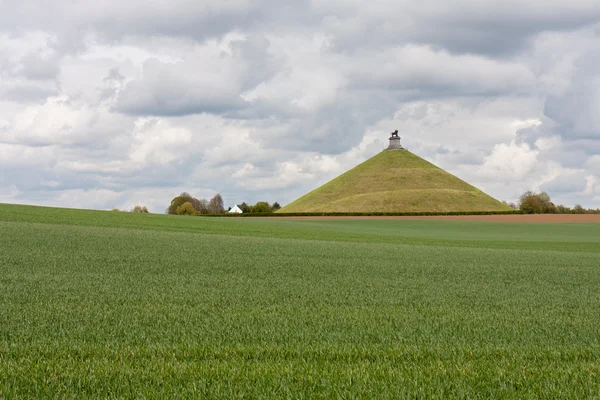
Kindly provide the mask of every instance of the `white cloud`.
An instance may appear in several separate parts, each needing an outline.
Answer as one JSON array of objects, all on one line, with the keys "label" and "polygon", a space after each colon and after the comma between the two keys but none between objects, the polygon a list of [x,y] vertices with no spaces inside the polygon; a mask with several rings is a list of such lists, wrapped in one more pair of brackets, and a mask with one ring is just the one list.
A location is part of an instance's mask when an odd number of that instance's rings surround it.
[{"label": "white cloud", "polygon": [[500,179],[506,181],[517,180],[521,180],[531,172],[535,166],[538,152],[529,148],[526,144],[518,145],[514,141],[509,144],[501,144],[495,145],[491,154],[485,160],[482,167],[482,175],[488,178]]}]

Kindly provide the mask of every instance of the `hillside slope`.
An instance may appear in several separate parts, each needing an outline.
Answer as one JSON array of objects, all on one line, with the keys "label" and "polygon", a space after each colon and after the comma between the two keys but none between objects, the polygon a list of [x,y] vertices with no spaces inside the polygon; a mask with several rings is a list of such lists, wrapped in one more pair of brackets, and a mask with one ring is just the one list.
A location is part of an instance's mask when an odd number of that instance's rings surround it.
[{"label": "hillside slope", "polygon": [[408,151],[384,151],[282,208],[279,212],[283,213],[314,212],[438,212],[461,211],[495,211],[510,210],[510,208],[462,180]]}]

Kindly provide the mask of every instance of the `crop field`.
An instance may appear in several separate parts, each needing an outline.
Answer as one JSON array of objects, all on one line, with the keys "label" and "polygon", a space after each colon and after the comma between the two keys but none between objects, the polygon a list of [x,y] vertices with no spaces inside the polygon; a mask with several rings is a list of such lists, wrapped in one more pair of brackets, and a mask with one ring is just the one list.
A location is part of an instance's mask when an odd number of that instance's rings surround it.
[{"label": "crop field", "polygon": [[0,398],[355,398],[376,399],[420,398],[579,399],[600,398],[600,223],[542,224],[415,220],[314,220],[302,221],[185,217],[0,205]]}]

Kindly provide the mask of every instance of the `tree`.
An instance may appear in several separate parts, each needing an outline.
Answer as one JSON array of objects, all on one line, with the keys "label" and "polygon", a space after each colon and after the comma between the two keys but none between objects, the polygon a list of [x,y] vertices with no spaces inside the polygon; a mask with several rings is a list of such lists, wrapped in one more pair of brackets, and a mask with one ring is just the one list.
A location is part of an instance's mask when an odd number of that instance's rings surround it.
[{"label": "tree", "polygon": [[550,197],[547,192],[534,193],[533,191],[526,191],[520,198],[520,204],[519,209],[526,213],[556,213],[558,209],[552,202]]},{"label": "tree", "polygon": [[573,208],[573,213],[576,214],[585,214],[586,212],[586,211],[580,204],[576,204]]},{"label": "tree", "polygon": [[149,213],[149,212],[146,206],[142,206],[136,205],[131,211],[131,212],[136,213]]},{"label": "tree", "polygon": [[176,213],[178,215],[193,215],[195,214],[195,210],[192,203],[190,202],[186,202],[182,204],[177,208]]},{"label": "tree", "polygon": [[542,191],[538,194],[537,195],[541,204],[542,208],[542,213],[554,213],[556,212],[556,208],[554,204],[551,201],[550,197],[547,192]]},{"label": "tree", "polygon": [[502,201],[502,203],[503,203],[511,208],[515,210],[517,210],[520,208],[513,202]]},{"label": "tree", "polygon": [[543,213],[543,205],[541,200],[538,195],[531,191],[526,191],[520,198],[520,204],[519,209],[524,212],[530,214]]},{"label": "tree", "polygon": [[260,201],[262,202],[257,202],[252,208],[252,213],[271,213],[271,208],[268,202],[264,201]]},{"label": "tree", "polygon": [[196,211],[201,214],[209,214],[209,202],[205,199],[199,199],[197,203]]},{"label": "tree", "polygon": [[274,212],[280,209],[281,209],[281,207],[278,202],[274,202],[272,206],[271,205],[271,210]]},{"label": "tree", "polygon": [[186,202],[189,202],[193,204],[194,200],[194,199],[189,193],[185,192],[183,192],[178,196],[172,199],[172,200],[167,210],[168,215],[169,214],[177,214],[177,208]]},{"label": "tree", "polygon": [[251,211],[251,207],[245,202],[244,202],[240,204],[239,207],[242,211],[244,213],[250,213]]},{"label": "tree", "polygon": [[209,202],[208,205],[208,210],[210,214],[222,214],[225,212],[224,207],[224,203],[222,198],[220,194],[217,193]]},{"label": "tree", "polygon": [[167,210],[167,214],[177,214],[177,208],[186,202],[190,202],[197,213],[204,214],[208,214],[208,202],[204,199],[198,199],[192,196],[186,192],[182,192],[178,197],[173,198]]}]

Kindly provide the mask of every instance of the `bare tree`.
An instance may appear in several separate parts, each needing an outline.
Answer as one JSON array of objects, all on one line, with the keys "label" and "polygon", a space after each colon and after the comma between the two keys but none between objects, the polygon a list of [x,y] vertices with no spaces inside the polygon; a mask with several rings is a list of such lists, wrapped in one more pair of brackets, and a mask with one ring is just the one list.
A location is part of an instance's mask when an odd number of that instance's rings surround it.
[{"label": "bare tree", "polygon": [[199,199],[198,202],[196,210],[201,214],[209,214],[209,202],[205,199]]},{"label": "bare tree", "polygon": [[222,198],[220,194],[216,194],[209,202],[208,207],[210,214],[222,214],[225,212],[223,199]]}]

